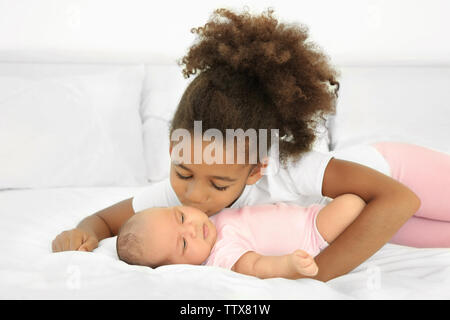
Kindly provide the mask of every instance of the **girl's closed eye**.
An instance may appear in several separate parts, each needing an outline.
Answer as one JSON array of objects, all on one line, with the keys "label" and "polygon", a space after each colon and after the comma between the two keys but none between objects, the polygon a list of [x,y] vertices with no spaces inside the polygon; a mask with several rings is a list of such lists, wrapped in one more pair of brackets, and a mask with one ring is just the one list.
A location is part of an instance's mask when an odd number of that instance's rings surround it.
[{"label": "girl's closed eye", "polygon": [[[218,186],[211,181],[211,184],[216,190],[221,191],[225,191],[230,186],[222,186],[224,187]],[[192,178],[193,177],[192,175],[188,176],[183,175],[177,171],[175,171],[175,172],[178,177],[179,178],[183,180],[188,180]]]},{"label": "girl's closed eye", "polygon": [[211,182],[212,186],[219,191],[226,191],[224,190],[228,189],[229,186],[225,186],[221,187],[216,185],[216,184],[213,183],[215,182]]},{"label": "girl's closed eye", "polygon": [[181,179],[186,180],[190,179],[192,178],[192,174],[191,176],[186,176],[181,174],[177,171],[175,171],[177,176]]}]

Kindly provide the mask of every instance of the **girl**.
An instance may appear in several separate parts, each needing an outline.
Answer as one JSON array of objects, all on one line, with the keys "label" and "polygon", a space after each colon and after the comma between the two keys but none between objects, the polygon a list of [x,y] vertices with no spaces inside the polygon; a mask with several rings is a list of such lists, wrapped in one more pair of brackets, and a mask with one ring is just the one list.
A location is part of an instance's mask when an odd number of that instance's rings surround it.
[{"label": "girl", "polygon": [[[326,281],[349,272],[371,256],[394,236],[398,243],[408,244],[409,240],[416,238],[415,232],[424,225],[436,225],[442,223],[431,219],[450,220],[445,214],[443,202],[434,191],[450,190],[449,179],[444,179],[450,170],[449,156],[412,146],[385,144],[367,146],[369,157],[377,157],[391,166],[386,175],[369,167],[328,154],[311,151],[320,119],[335,111],[335,101],[339,87],[337,73],[329,64],[326,56],[313,44],[307,41],[307,28],[279,23],[269,11],[259,16],[218,9],[204,27],[193,29],[200,37],[182,60],[185,77],[199,73],[183,94],[171,124],[171,133],[182,128],[192,133],[196,119],[202,122],[202,131],[213,128],[225,133],[227,129],[279,129],[279,155],[282,166],[274,175],[262,175],[264,165],[261,158],[257,164],[232,164],[171,162],[169,179],[150,186],[141,194],[100,211],[82,220],[76,228],[62,233],[53,240],[53,251],[74,250],[92,251],[102,239],[116,235],[123,224],[136,212],[151,207],[191,206],[201,210],[210,216],[227,207],[238,208],[247,205],[287,201],[307,205],[345,194],[355,194],[364,200],[367,204],[357,218],[324,250],[315,259],[320,272],[312,278]],[[449,245],[447,222],[443,223],[442,234]],[[400,230],[400,228],[419,210],[417,217]],[[417,155],[427,166],[417,161],[411,161],[412,155]],[[397,176],[397,169],[404,165],[405,169]],[[442,241],[434,231],[430,236]],[[426,184],[426,197],[420,194]],[[439,172],[439,176],[430,176],[429,172]],[[443,245],[424,241],[425,245]]]}]

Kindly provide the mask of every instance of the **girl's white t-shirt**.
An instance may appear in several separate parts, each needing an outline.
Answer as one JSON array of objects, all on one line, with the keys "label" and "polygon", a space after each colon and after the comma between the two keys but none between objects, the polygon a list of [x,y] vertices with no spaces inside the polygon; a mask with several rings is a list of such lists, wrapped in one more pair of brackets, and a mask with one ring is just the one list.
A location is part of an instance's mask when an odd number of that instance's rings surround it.
[{"label": "girl's white t-shirt", "polygon": [[[256,184],[246,186],[240,197],[232,204],[231,208],[240,208],[245,206],[283,202],[294,203],[303,206],[308,206],[314,204],[326,204],[332,199],[322,196],[322,186],[325,170],[329,162],[333,157],[362,164],[388,175],[390,174],[388,165],[376,148],[370,145],[359,145],[333,152],[327,152],[311,151],[304,154],[298,161],[288,163],[286,167],[278,166],[270,166],[270,160],[267,172]],[[170,183],[168,178],[147,187],[133,198],[132,204],[135,212],[152,207],[168,207],[181,205]]]}]

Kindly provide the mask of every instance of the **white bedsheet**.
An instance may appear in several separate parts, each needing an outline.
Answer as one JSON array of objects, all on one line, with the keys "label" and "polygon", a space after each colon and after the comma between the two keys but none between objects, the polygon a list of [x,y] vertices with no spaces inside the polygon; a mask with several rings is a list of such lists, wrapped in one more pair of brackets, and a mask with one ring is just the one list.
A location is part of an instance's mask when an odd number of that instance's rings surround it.
[{"label": "white bedsheet", "polygon": [[84,217],[96,211],[135,194],[140,188],[58,188],[54,189],[41,189],[5,190],[0,192],[1,231],[0,236],[0,298],[5,299],[450,299],[450,249],[415,249],[388,244],[366,262],[349,274],[325,283],[309,279],[292,280],[274,279],[262,280],[215,267],[180,265],[164,266],[154,270],[145,267],[128,265],[117,258],[115,251],[115,238],[105,239],[94,252],[73,252],[51,253],[51,240],[61,231],[73,227]]}]

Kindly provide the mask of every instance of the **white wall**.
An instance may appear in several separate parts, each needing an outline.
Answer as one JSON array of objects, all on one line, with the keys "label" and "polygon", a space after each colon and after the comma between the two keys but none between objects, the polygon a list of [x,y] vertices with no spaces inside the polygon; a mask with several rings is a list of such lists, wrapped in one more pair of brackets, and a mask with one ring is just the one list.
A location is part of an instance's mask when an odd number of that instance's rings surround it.
[{"label": "white wall", "polygon": [[129,62],[171,62],[181,57],[195,38],[188,30],[206,22],[212,10],[222,6],[241,9],[247,4],[252,12],[258,13],[269,6],[274,8],[276,16],[285,22],[304,22],[310,29],[311,38],[324,48],[336,65],[450,65],[450,43],[448,34],[450,30],[450,1],[446,0],[299,0],[218,0],[202,1],[198,0],[182,1],[166,0],[157,2],[149,0],[0,0],[0,61]]}]

